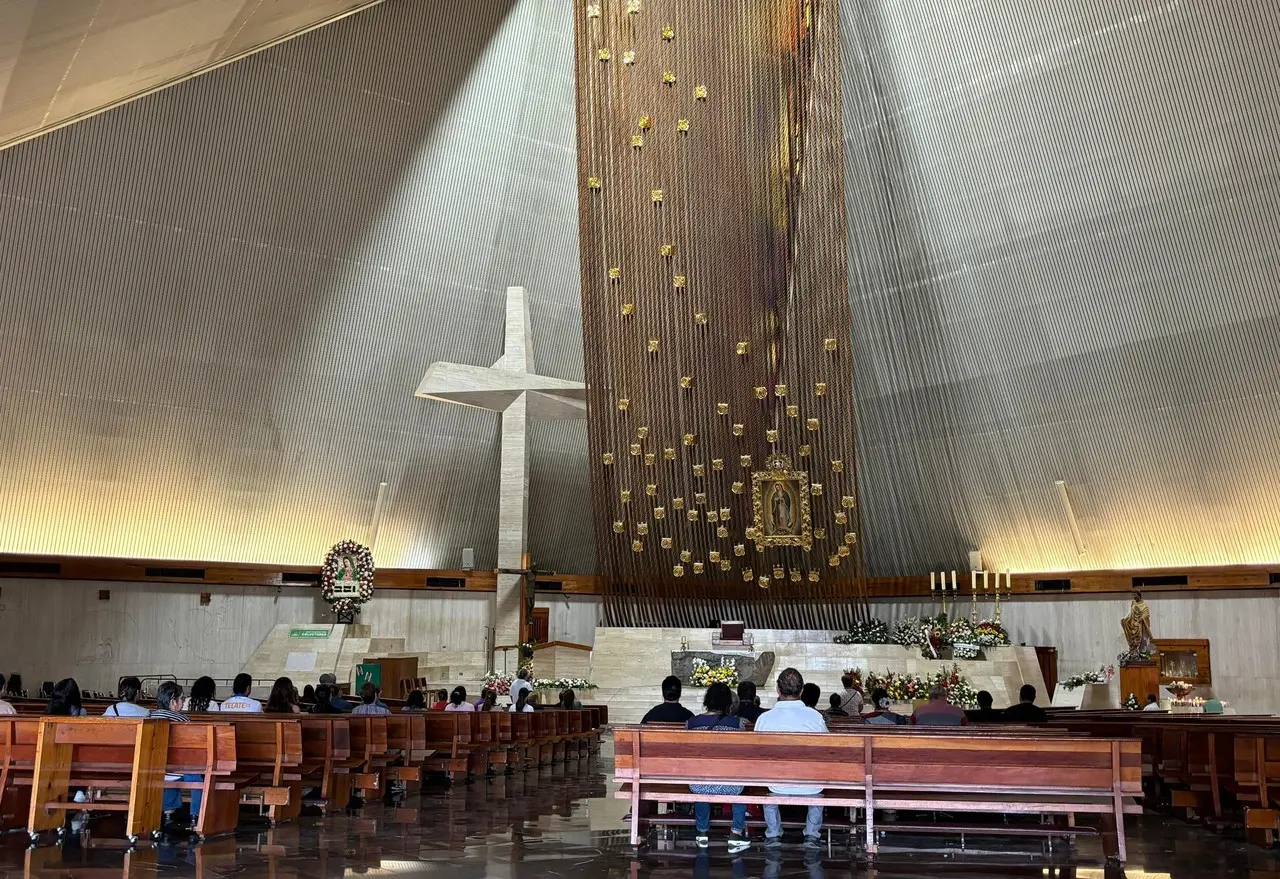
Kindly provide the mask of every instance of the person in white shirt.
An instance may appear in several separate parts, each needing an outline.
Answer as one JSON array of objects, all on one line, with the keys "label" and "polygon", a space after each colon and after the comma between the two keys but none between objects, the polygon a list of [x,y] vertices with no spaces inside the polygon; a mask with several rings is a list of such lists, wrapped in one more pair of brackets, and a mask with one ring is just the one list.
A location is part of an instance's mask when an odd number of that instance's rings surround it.
[{"label": "person in white shirt", "polygon": [[519,670],[516,680],[512,682],[509,695],[513,706],[517,701],[522,691],[527,692],[532,691],[532,685],[529,679],[529,673],[527,668]]},{"label": "person in white shirt", "polygon": [[1162,711],[1158,697],[1154,694],[1148,694],[1147,703],[1142,709],[1145,712]]},{"label": "person in white shirt", "polygon": [[[13,706],[7,701],[0,699],[0,715],[14,715],[17,713]],[[4,676],[0,673],[0,694],[5,693],[5,685],[6,681]]]},{"label": "person in white shirt", "polygon": [[[825,720],[819,712],[805,705],[800,699],[804,684],[802,675],[795,668],[786,668],[777,677],[777,702],[772,709],[760,715],[754,726],[755,732],[801,732],[824,733],[828,732]],[[823,816],[823,806],[809,806],[804,832],[806,849],[819,848]],[[766,847],[775,848],[781,845],[782,830],[779,807],[765,804],[763,811],[766,824]],[[770,791],[781,795],[814,796],[821,793],[821,787],[770,785]]]},{"label": "person in white shirt", "polygon": [[264,711],[262,703],[250,697],[252,682],[252,677],[245,673],[241,673],[233,680],[233,696],[223,702],[220,708],[220,712],[253,713],[263,713]]},{"label": "person in white shirt", "polygon": [[450,695],[449,704],[443,709],[447,712],[475,712],[475,705],[468,701],[465,688],[461,686],[456,686]]},{"label": "person in white shirt", "polygon": [[137,704],[141,689],[141,682],[137,677],[130,676],[120,679],[118,690],[118,702],[110,706],[103,712],[103,716],[120,717],[143,717],[148,716],[150,710]]},{"label": "person in white shirt", "polygon": [[214,700],[216,693],[216,683],[211,677],[202,676],[192,684],[190,694],[184,702],[182,710],[187,713],[197,713],[216,712],[220,711],[219,703]]},{"label": "person in white shirt", "polygon": [[530,713],[535,711],[534,706],[528,703],[531,694],[529,690],[522,690],[517,699],[510,708],[510,713]]}]

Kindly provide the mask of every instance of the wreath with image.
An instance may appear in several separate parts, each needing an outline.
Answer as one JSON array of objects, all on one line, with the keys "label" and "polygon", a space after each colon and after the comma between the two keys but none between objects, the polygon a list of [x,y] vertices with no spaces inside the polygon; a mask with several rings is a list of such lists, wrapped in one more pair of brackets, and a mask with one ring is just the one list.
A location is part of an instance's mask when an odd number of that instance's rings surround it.
[{"label": "wreath with image", "polygon": [[[329,603],[331,610],[338,619],[350,621],[360,611],[360,607],[373,598],[375,567],[371,549],[351,540],[345,540],[333,546],[325,556],[321,574],[322,598]],[[359,587],[355,593],[338,594],[337,588],[340,583],[349,583],[353,576]],[[353,560],[354,571],[346,560]]]}]

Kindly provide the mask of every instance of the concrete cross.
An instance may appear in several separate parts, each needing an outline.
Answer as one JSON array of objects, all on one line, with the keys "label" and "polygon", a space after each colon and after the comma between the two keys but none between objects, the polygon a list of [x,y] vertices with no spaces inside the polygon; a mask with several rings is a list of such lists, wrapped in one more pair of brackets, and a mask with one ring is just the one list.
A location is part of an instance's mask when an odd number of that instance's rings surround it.
[{"label": "concrete cross", "polygon": [[[498,550],[497,564],[500,569],[523,569],[528,535],[528,489],[529,479],[527,426],[529,421],[586,419],[585,384],[536,374],[534,365],[529,314],[524,287],[507,287],[504,355],[489,368],[440,361],[430,365],[416,392],[415,396],[502,413],[501,469]],[[498,573],[494,647],[519,643],[523,575]],[[495,649],[493,669],[500,670]]]}]

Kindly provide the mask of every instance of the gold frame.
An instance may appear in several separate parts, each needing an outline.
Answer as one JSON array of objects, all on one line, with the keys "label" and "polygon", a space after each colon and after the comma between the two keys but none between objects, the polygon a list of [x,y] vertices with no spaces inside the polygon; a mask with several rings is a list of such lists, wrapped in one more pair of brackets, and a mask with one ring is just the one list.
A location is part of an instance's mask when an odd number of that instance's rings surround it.
[{"label": "gold frame", "polygon": [[[812,543],[809,480],[807,470],[793,470],[790,458],[782,454],[774,454],[765,459],[766,470],[752,473],[752,495],[754,538],[757,550],[773,546],[798,546],[810,550]],[[764,526],[763,499],[765,483],[792,483],[799,500],[800,531],[797,535],[766,535]]]}]

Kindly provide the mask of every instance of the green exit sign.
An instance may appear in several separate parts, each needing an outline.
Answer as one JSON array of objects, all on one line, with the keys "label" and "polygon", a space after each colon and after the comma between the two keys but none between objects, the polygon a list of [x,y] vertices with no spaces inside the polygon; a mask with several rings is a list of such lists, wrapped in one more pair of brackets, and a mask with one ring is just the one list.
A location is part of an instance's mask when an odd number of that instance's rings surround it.
[{"label": "green exit sign", "polygon": [[290,628],[289,635],[290,638],[310,639],[327,639],[330,634],[330,630],[326,628]]}]

